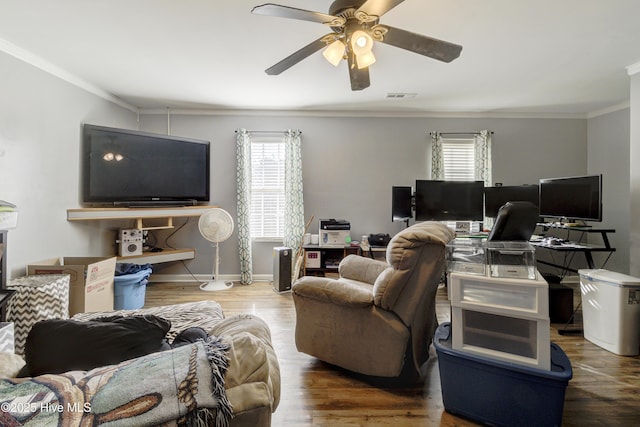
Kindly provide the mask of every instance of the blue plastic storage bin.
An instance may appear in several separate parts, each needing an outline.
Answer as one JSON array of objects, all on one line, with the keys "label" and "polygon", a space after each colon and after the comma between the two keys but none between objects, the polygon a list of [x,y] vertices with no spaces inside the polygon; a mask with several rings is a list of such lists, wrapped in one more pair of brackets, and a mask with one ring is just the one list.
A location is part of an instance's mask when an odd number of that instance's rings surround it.
[{"label": "blue plastic storage bin", "polygon": [[474,355],[451,349],[451,325],[447,322],[439,326],[435,333],[434,344],[438,358],[444,408],[449,412],[475,421],[496,426],[561,426],[565,393],[568,382],[572,377],[572,370],[570,362],[563,350],[555,343],[551,343],[551,371],[545,370],[505,362],[487,357]]},{"label": "blue plastic storage bin", "polygon": [[116,276],[114,278],[114,308],[118,310],[126,309],[126,310],[142,308],[144,306],[146,291],[146,286],[150,275],[152,271],[151,269],[143,269],[135,273]]}]

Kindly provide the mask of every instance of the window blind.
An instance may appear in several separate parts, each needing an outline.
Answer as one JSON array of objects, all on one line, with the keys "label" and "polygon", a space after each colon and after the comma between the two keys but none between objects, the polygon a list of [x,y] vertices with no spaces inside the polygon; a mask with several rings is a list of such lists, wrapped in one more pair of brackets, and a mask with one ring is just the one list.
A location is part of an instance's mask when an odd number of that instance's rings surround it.
[{"label": "window blind", "polygon": [[284,164],[285,158],[283,138],[265,138],[263,139],[255,139],[251,144],[251,161],[252,165],[251,182],[251,202],[250,223],[252,239],[281,239],[284,234],[284,211],[285,205],[284,182]]},{"label": "window blind", "polygon": [[475,158],[474,139],[443,139],[442,144],[444,168],[444,179],[458,181],[473,181],[475,176],[474,170]]}]

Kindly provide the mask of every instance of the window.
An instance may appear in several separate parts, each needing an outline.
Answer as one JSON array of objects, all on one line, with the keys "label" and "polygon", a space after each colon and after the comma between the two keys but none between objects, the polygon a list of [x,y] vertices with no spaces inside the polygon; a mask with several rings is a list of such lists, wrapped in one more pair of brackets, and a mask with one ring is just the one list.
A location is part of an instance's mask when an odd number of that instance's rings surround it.
[{"label": "window", "polygon": [[464,139],[442,138],[442,152],[444,171],[444,180],[465,181],[470,181],[475,180],[475,169],[474,171],[475,160],[474,139]]},{"label": "window", "polygon": [[251,143],[251,196],[250,219],[251,239],[256,240],[282,240],[284,233],[285,189],[284,185],[285,171],[285,152],[284,141],[282,137],[254,137]]}]

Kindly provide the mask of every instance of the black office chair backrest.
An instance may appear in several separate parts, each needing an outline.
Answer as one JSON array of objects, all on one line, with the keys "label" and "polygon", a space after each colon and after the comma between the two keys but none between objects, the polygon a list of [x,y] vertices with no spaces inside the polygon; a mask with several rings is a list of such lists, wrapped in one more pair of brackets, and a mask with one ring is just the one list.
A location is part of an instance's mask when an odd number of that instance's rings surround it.
[{"label": "black office chair backrest", "polygon": [[531,202],[521,201],[508,202],[500,208],[494,225],[488,237],[488,241],[528,241],[534,232],[539,216],[539,210],[537,206]]}]

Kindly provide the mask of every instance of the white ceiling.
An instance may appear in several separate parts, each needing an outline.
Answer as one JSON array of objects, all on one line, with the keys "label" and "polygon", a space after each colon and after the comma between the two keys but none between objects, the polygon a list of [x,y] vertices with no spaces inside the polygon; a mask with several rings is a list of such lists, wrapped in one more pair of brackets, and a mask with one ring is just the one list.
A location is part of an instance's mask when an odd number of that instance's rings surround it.
[{"label": "white ceiling", "polygon": [[[267,76],[263,70],[331,30],[317,23],[250,14],[253,6],[265,3],[260,0],[2,0],[0,7],[0,49],[82,85],[103,91],[143,109],[186,108],[303,110],[351,110],[359,112],[442,113],[550,114],[583,116],[629,103],[629,67],[640,62],[640,0],[407,0],[380,18],[382,23],[463,45],[461,57],[448,64],[380,43],[373,48],[378,61],[370,67],[371,87],[352,93],[345,61],[335,68],[326,62],[319,51],[278,76]],[[332,0],[278,0],[274,3],[327,13]],[[416,93],[414,99],[386,99],[387,93]]]}]

